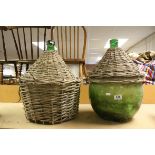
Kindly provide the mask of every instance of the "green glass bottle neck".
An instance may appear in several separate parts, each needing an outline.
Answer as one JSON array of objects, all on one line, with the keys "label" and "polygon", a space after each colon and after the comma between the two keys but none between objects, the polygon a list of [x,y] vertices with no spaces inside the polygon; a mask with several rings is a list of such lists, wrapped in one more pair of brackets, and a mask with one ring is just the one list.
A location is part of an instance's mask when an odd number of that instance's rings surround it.
[{"label": "green glass bottle neck", "polygon": [[111,39],[110,42],[110,48],[118,48],[118,40],[116,39]]},{"label": "green glass bottle neck", "polygon": [[49,43],[47,45],[47,51],[52,52],[56,51],[55,50],[55,46]]}]

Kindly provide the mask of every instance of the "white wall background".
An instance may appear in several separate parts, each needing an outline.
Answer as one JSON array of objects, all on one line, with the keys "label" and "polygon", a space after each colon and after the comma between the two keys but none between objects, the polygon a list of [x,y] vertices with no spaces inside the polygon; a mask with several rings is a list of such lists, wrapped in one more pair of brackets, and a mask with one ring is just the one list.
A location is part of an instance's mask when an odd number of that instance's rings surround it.
[{"label": "white wall background", "polygon": [[143,40],[131,48],[126,52],[128,52],[131,53],[129,52],[142,53],[146,51],[155,51],[155,33],[153,33],[153,34]]}]

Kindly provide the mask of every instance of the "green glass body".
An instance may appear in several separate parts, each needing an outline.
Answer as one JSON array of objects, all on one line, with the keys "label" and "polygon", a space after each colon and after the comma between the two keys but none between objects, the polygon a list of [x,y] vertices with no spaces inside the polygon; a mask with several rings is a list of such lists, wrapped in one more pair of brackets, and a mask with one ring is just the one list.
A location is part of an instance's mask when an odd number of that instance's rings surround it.
[{"label": "green glass body", "polygon": [[129,120],[131,120],[134,115],[138,110],[141,104],[142,99],[143,95],[143,89],[142,84],[132,84],[134,83],[128,84],[113,83],[109,83],[101,84],[91,83],[89,87],[89,95],[91,102],[92,107],[97,114],[102,118],[108,120],[114,121],[125,122]]}]

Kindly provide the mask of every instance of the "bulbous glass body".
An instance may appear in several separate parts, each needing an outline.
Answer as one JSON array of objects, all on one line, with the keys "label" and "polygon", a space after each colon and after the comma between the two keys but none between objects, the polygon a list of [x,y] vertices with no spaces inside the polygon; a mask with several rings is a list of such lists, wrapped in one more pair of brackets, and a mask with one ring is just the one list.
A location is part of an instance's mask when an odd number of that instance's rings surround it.
[{"label": "bulbous glass body", "polygon": [[107,120],[124,122],[125,121],[131,120],[134,115],[138,110],[140,107],[143,96],[143,88],[141,83],[132,83],[128,84],[114,83],[107,83],[101,84],[95,83],[91,83],[89,87],[89,95],[91,102],[92,107],[97,114],[102,118]]}]

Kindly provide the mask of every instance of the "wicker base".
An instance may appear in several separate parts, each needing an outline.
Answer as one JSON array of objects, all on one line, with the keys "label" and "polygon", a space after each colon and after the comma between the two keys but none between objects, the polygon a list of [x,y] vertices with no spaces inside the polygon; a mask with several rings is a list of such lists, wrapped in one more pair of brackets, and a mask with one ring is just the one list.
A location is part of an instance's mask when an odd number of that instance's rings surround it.
[{"label": "wicker base", "polygon": [[75,118],[78,112],[79,104],[79,97],[80,85],[76,83],[72,83],[61,86],[59,84],[59,89],[57,85],[55,87],[48,84],[39,85],[31,84],[25,85],[25,83],[20,83],[21,93],[23,100],[26,117],[26,118],[32,122],[38,123],[41,124],[56,124],[64,122],[72,119]]},{"label": "wicker base", "polygon": [[[69,85],[64,86],[59,89],[58,88],[50,87],[50,85],[49,84],[41,86],[34,86],[33,88],[29,88],[29,86],[23,86],[24,82],[21,85],[21,93],[23,100],[26,117],[26,118],[32,122],[38,123],[41,124],[56,124],[64,122],[72,119],[75,118],[78,112],[79,104],[79,90],[80,92],[79,84],[75,84],[73,83]],[[26,94],[25,90],[28,90]],[[74,87],[74,89],[71,88]]]},{"label": "wicker base", "polygon": [[30,122],[40,124],[47,125],[51,125],[63,123],[74,119],[77,117],[75,115],[74,117],[63,120],[64,121],[54,122],[54,123],[50,121],[46,121],[36,120],[28,119]]}]

